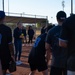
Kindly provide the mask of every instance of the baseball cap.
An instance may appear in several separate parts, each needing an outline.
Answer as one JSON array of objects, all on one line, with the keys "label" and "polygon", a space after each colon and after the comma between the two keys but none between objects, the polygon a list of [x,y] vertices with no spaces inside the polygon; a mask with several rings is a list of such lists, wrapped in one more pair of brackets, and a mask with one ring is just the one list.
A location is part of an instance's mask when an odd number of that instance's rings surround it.
[{"label": "baseball cap", "polygon": [[60,20],[65,20],[66,18],[66,13],[63,11],[59,11],[56,16],[57,19]]},{"label": "baseball cap", "polygon": [[4,11],[0,11],[0,19],[6,18],[5,17],[5,12]]}]

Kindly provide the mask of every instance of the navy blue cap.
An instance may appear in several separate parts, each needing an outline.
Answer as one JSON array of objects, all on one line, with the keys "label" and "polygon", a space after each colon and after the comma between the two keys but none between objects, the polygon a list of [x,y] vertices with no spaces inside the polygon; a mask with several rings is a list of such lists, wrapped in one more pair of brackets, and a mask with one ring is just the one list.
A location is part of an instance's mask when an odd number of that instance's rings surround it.
[{"label": "navy blue cap", "polygon": [[5,17],[5,12],[4,11],[0,11],[0,19],[6,18]]},{"label": "navy blue cap", "polygon": [[62,20],[66,19],[66,13],[63,11],[59,11],[56,16],[58,18],[56,19]]}]

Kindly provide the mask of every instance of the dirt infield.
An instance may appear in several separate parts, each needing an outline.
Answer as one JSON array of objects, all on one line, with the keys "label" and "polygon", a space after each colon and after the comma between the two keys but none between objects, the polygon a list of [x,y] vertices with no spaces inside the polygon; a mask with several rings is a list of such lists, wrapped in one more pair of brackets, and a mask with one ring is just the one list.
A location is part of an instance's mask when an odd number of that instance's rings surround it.
[{"label": "dirt infield", "polygon": [[[12,75],[29,75],[30,71],[29,65],[28,62],[28,56],[30,51],[32,47],[33,46],[26,46],[26,45],[22,47],[22,48],[21,61],[23,62],[22,65],[18,66],[17,65],[17,69],[16,72],[13,72]],[[40,74],[37,70],[35,75],[42,75],[41,71]],[[49,69],[50,69],[50,68],[49,67]]]}]

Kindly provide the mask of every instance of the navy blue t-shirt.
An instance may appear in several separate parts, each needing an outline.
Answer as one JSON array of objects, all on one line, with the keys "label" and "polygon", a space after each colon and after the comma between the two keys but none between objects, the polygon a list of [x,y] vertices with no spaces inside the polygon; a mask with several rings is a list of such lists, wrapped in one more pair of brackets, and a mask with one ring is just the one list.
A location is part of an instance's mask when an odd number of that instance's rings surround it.
[{"label": "navy blue t-shirt", "polygon": [[65,62],[66,63],[67,56],[66,55],[67,51],[66,53],[67,50],[63,48],[59,47],[59,39],[61,28],[62,27],[58,25],[58,26],[53,27],[51,30],[50,29],[46,38],[46,42],[51,45],[52,49],[52,64],[51,65],[55,67],[65,67],[66,66]]},{"label": "navy blue t-shirt", "polygon": [[11,55],[10,57],[9,43],[10,45],[12,42],[12,34],[11,29],[7,26],[3,24],[1,24],[0,27],[0,58],[3,59],[8,60],[6,61],[10,60]]},{"label": "navy blue t-shirt", "polygon": [[68,59],[67,63],[68,67],[67,65],[69,71],[70,70],[75,71],[75,15],[70,16],[67,20],[66,18],[66,21],[63,23],[62,28],[60,39],[66,41],[67,41],[68,47]]},{"label": "navy blue t-shirt", "polygon": [[19,29],[18,27],[14,29],[14,41],[21,40],[23,39],[19,37],[21,36],[20,35],[22,34],[22,29]]},{"label": "navy blue t-shirt", "polygon": [[37,62],[40,63],[38,62],[42,63],[39,61],[41,61],[45,60],[45,54],[46,52],[45,47],[45,43],[46,33],[43,34],[37,37],[36,42],[35,40],[34,46],[33,46],[29,55],[29,59],[28,62]]}]

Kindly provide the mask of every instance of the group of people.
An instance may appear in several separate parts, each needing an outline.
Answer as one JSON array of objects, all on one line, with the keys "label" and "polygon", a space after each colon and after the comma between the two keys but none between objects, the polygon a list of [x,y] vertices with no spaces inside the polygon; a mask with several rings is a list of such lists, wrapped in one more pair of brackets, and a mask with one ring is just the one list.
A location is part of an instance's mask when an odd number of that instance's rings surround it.
[{"label": "group of people", "polygon": [[[17,24],[17,26],[14,30],[12,35],[12,32],[12,30],[7,26],[6,26],[4,22],[5,22],[5,12],[4,11],[0,11],[0,75],[6,75],[7,68],[8,70],[9,68],[9,64],[12,59],[16,62],[16,66],[17,65],[23,64],[22,63],[20,60],[22,49],[22,40],[25,39],[27,43],[26,36],[26,31],[23,26],[22,24],[23,23],[19,21]],[[33,38],[34,34],[34,29],[33,31],[32,26],[29,26],[28,33],[29,40],[28,43],[32,43]],[[14,37],[14,45],[12,42],[12,36]]]},{"label": "group of people", "polygon": [[[26,32],[26,31],[23,27],[22,23],[19,21],[17,24],[17,26],[14,30],[14,36],[13,34],[14,39],[15,51],[15,60],[17,65],[23,64],[22,63],[20,60],[21,55],[22,51],[22,40],[24,40],[25,39],[27,43]],[[34,29],[33,31],[32,26],[29,26],[28,33],[29,41],[27,42],[32,44],[34,42],[32,42],[34,34]]]},{"label": "group of people", "polygon": [[[28,61],[31,71],[29,74],[30,75],[35,75],[36,70],[38,70],[38,71],[43,73],[43,75],[48,75],[48,68],[50,57],[52,56],[51,64],[50,69],[50,75],[75,75],[75,45],[74,47],[75,39],[75,15],[73,14],[71,14],[71,16],[67,18],[66,17],[66,13],[63,11],[59,11],[56,16],[56,17],[58,24],[57,26],[46,26],[44,32],[39,35],[36,40],[29,54]],[[17,62],[15,63],[18,65],[22,63],[20,60],[22,49],[22,39],[26,39],[26,34],[22,27],[22,23],[20,22],[17,23],[17,28],[14,29],[14,39],[15,53],[14,50],[12,40],[12,32],[10,28],[4,24],[5,17],[5,13],[4,11],[0,11],[0,75],[6,75],[7,68],[8,70],[9,68],[9,63],[11,60],[12,59]],[[28,32],[29,35],[30,33],[29,39],[30,37],[28,44],[31,41],[32,44],[32,38],[34,37],[30,35],[33,34],[34,36],[34,31],[33,31],[31,26],[30,25]]]},{"label": "group of people", "polygon": [[[37,37],[36,42],[35,40],[34,46],[33,46],[29,55],[28,61],[30,66],[31,72],[30,71],[29,75],[35,75],[36,70],[38,70],[38,71],[43,73],[43,75],[48,75],[48,67],[50,58],[52,57],[50,69],[50,75],[75,75],[75,45],[74,47],[75,39],[75,15],[73,14],[69,15],[71,16],[67,18],[66,15],[67,14],[63,11],[59,11],[56,16],[56,17],[58,24],[57,26],[49,26],[46,28],[47,27],[43,27],[41,31],[41,35]],[[48,29],[49,27],[49,31]]]}]

